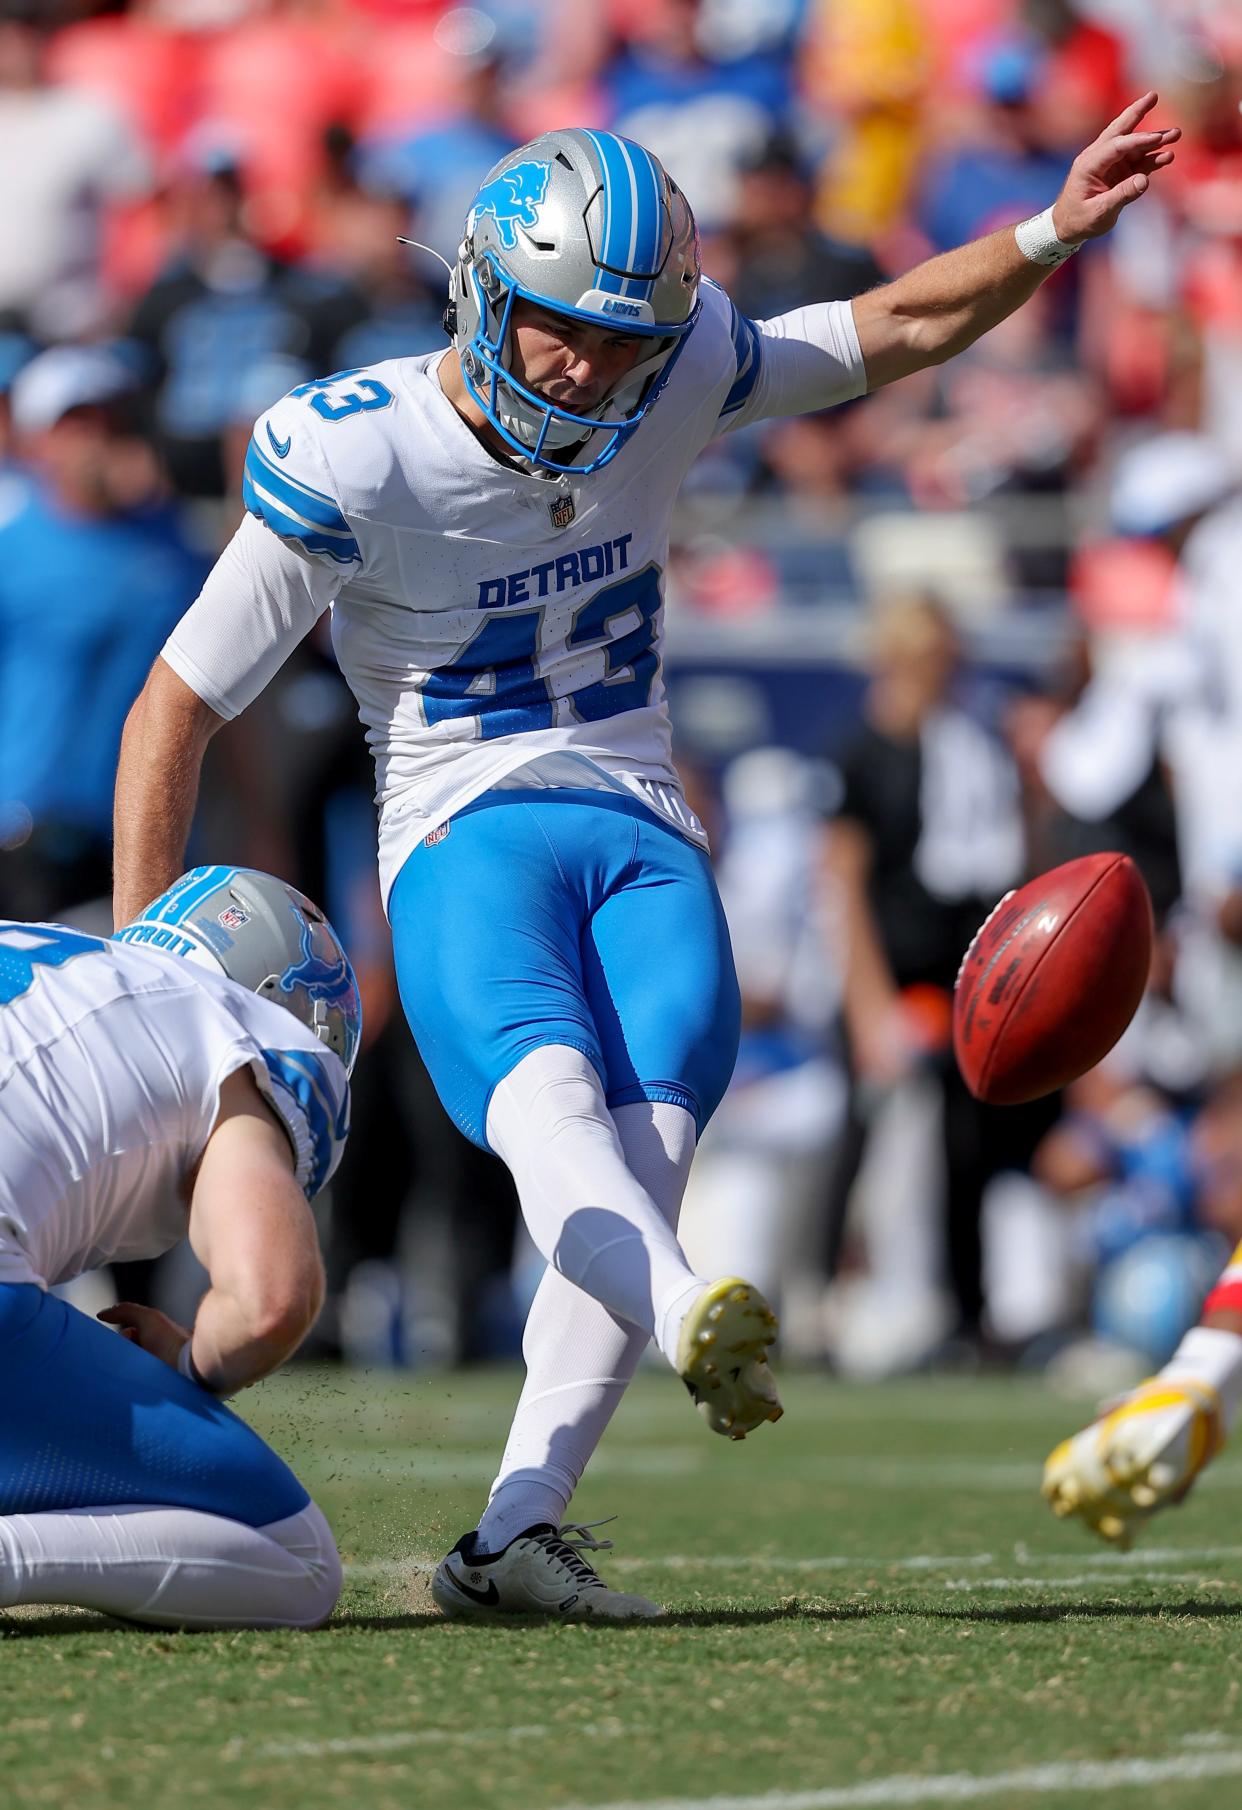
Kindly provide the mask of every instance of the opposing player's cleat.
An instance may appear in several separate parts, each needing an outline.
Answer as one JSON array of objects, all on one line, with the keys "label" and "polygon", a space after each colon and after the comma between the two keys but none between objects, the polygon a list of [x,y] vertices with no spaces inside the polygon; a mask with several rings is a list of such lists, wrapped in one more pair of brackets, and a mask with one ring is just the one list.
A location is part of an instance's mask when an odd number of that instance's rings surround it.
[{"label": "opposing player's cleat", "polygon": [[464,1536],[440,1564],[432,1578],[432,1596],[446,1616],[453,1618],[519,1615],[546,1616],[559,1619],[644,1620],[664,1616],[664,1609],[643,1597],[613,1590],[605,1584],[583,1553],[611,1549],[612,1541],[597,1541],[590,1531],[596,1524],[536,1525],[519,1535],[497,1554],[477,1554],[474,1531]]},{"label": "opposing player's cleat", "polygon": [[1181,1501],[1199,1474],[1224,1443],[1216,1392],[1207,1384],[1154,1378],[1139,1385],[1092,1424],[1058,1446],[1046,1462],[1041,1492],[1058,1517],[1076,1516],[1106,1541],[1124,1550],[1131,1545],[1135,1530],[1160,1509]]},{"label": "opposing player's cleat", "polygon": [[678,1338],[677,1369],[702,1415],[713,1430],[737,1440],[767,1421],[780,1420],[783,1411],[767,1361],[767,1349],[778,1333],[777,1318],[758,1289],[738,1278],[726,1278],[713,1283],[687,1313]]}]

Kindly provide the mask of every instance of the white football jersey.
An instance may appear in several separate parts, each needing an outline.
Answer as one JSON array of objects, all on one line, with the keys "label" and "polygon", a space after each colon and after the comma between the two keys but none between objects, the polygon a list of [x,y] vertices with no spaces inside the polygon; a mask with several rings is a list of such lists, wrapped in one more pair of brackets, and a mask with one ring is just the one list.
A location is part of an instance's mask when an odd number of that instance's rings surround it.
[{"label": "white football jersey", "polygon": [[701,313],[647,418],[608,466],[586,476],[536,475],[489,454],[444,394],[435,374],[444,354],[396,360],[300,386],[259,419],[248,453],[244,494],[250,516],[165,648],[163,657],[210,706],[228,718],[244,708],[323,609],[333,603],[333,638],[340,665],[358,701],[376,763],[383,894],[416,844],[482,791],[504,782],[624,785],[700,840],[703,833],[682,799],[674,767],[661,667],[663,586],[672,505],[691,462],[714,437],[761,417],[825,407],[861,393],[866,378],[849,303],[830,303],[758,324],[740,317],[720,288],[705,282]]},{"label": "white football jersey", "polygon": [[340,1060],[285,1009],[176,956],[88,936],[60,926],[0,922],[0,1281],[54,1285],[113,1260],[156,1257],[186,1232],[188,1202],[183,1185],[215,1127],[221,1085],[230,1074],[246,1066],[289,1134],[300,1183],[310,1197],[329,1180],[348,1132],[348,1081]]}]

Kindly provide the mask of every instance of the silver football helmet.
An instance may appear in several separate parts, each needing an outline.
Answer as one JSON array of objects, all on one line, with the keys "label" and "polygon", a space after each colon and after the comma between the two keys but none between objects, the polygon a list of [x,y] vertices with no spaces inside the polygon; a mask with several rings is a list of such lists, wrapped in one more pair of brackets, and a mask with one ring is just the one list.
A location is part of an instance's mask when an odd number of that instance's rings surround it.
[{"label": "silver football helmet", "polygon": [[[551,131],[510,153],[494,167],[474,197],[450,282],[449,324],[469,392],[508,445],[534,466],[575,473],[594,472],[616,455],[653,403],[698,315],[700,267],[698,235],[691,208],[656,157],[641,146],[610,132],[574,128]],[[651,346],[595,411],[582,416],[557,405],[521,383],[512,373],[511,313],[519,296],[568,317],[649,341]]]},{"label": "silver football helmet", "polygon": [[352,1073],[361,1036],[361,998],[352,967],[339,940],[323,912],[294,886],[261,871],[228,866],[203,866],[187,872],[145,909],[138,919],[114,932],[116,940],[162,950],[222,973],[257,994],[285,1006],[340,1057],[348,1073]]}]

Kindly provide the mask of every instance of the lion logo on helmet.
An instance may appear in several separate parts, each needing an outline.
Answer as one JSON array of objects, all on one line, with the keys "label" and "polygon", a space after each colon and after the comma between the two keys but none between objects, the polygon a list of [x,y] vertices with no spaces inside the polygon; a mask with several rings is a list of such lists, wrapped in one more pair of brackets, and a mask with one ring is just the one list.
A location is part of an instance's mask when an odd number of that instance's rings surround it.
[{"label": "lion logo on helmet", "polygon": [[511,166],[481,188],[474,199],[467,229],[471,234],[480,220],[489,213],[495,221],[500,244],[506,249],[516,249],[518,225],[530,230],[537,225],[539,209],[545,198],[550,174],[550,164],[528,161]]}]

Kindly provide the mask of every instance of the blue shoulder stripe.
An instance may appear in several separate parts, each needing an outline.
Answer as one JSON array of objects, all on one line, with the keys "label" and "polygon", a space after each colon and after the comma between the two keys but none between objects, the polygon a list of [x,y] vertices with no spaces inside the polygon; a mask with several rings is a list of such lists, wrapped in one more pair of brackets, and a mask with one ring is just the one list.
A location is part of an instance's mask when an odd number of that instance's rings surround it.
[{"label": "blue shoulder stripe", "polygon": [[349,1093],[347,1088],[338,1110],[334,1105],[332,1090],[322,1062],[306,1051],[263,1049],[263,1057],[270,1076],[294,1100],[304,1116],[311,1140],[311,1169],[303,1184],[308,1200],[320,1191],[332,1170],[338,1150],[349,1134]]},{"label": "blue shoulder stripe", "polygon": [[735,412],[742,407],[751,394],[758,379],[761,363],[761,338],[752,320],[739,314],[731,302],[731,328],[737,373],[720,411],[722,416]]},{"label": "blue shoulder stripe", "polygon": [[344,565],[361,563],[361,550],[356,539],[347,531],[343,534],[310,523],[286,512],[265,487],[255,481],[248,470],[244,473],[242,494],[245,507],[260,519],[281,538],[297,541],[310,552],[326,555]]},{"label": "blue shoulder stripe", "polygon": [[252,438],[248,449],[245,466],[253,481],[291,512],[327,530],[345,534],[350,532],[342,512],[331,497],[300,482],[271,462]]}]

